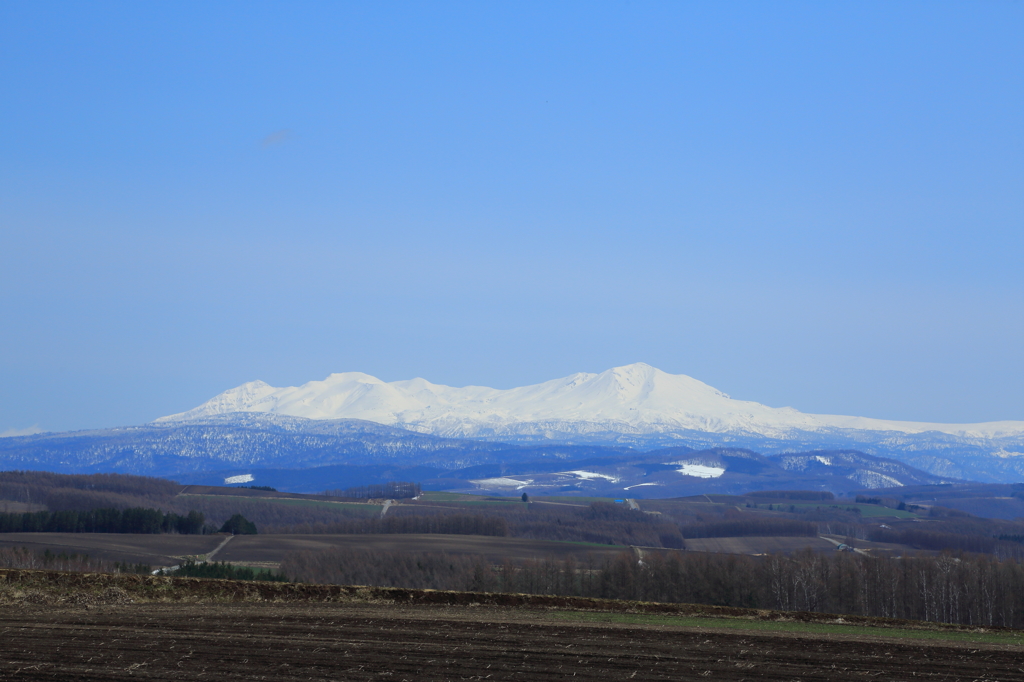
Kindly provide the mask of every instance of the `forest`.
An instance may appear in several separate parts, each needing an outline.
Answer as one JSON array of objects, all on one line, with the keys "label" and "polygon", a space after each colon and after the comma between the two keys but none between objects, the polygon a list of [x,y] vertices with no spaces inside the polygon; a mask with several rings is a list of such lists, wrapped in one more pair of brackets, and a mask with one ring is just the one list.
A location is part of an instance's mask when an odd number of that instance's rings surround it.
[{"label": "forest", "polygon": [[113,533],[138,533],[145,534],[162,533],[201,534],[208,531],[203,514],[193,510],[184,515],[147,508],[129,508],[125,509],[99,508],[82,511],[46,511],[15,513],[0,513],[0,532]]},{"label": "forest", "polygon": [[984,626],[1024,627],[1024,566],[1020,561],[948,552],[936,556],[868,557],[850,553],[819,554],[807,550],[790,555],[754,556],[680,552],[646,553],[640,561],[634,551],[623,552],[614,560],[598,564],[572,560],[488,563],[479,557],[361,551],[294,552],[281,564],[281,571],[298,581],[304,582],[560,595],[817,612],[910,619]]}]

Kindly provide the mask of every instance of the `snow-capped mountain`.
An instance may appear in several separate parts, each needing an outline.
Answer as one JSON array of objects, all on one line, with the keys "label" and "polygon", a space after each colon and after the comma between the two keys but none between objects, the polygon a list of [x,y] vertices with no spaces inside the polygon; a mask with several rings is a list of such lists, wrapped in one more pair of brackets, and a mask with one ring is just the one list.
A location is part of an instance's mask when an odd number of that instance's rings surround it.
[{"label": "snow-capped mountain", "polygon": [[315,419],[361,419],[447,437],[496,438],[534,435],[556,440],[597,433],[644,435],[696,432],[788,439],[795,433],[824,433],[838,431],[862,431],[913,434],[934,432],[967,439],[994,439],[1024,435],[1024,420],[970,424],[942,424],[890,421],[857,417],[806,414],[789,407],[775,408],[749,401],[737,400],[689,376],[669,374],[641,362],[594,374],[580,373],[534,385],[504,390],[475,386],[458,388],[435,384],[419,378],[388,383],[360,372],[340,373],[296,387],[276,388],[257,380],[229,390],[187,412],[160,418],[158,422],[186,421],[233,412],[262,412]]},{"label": "snow-capped mountain", "polygon": [[892,421],[848,416],[806,414],[790,407],[776,408],[749,401],[737,400],[689,376],[668,374],[641,362],[594,374],[580,373],[534,385],[504,390],[475,386],[457,388],[415,379],[388,383],[361,372],[341,373],[297,387],[277,388],[256,380],[223,393],[189,411],[157,419],[158,426],[193,422],[219,415],[229,418],[262,413],[316,420],[359,419],[441,437],[540,445],[554,443],[648,449],[681,446],[699,450],[718,447],[747,448],[767,455],[817,450],[855,449],[870,455],[894,458],[939,477],[997,482],[1024,481],[1024,420],[969,424],[946,424]]},{"label": "snow-capped mountain", "polygon": [[[336,374],[298,387],[277,388],[256,380],[225,392],[200,406],[144,426],[58,434],[40,434],[0,439],[0,465],[12,468],[55,467],[60,470],[158,472],[164,475],[237,469],[232,475],[251,475],[253,468],[302,469],[329,466],[366,467],[432,467],[447,471],[487,465],[497,469],[473,479],[504,479],[506,466],[543,462],[560,487],[577,469],[622,480],[622,487],[647,486],[650,492],[677,493],[697,485],[764,487],[768,470],[745,472],[746,460],[708,459],[707,452],[747,451],[771,458],[776,483],[805,481],[804,474],[829,478],[814,484],[838,489],[837,477],[862,487],[906,485],[923,482],[894,463],[876,465],[878,457],[891,458],[932,475],[929,481],[972,480],[997,483],[1024,482],[1024,421],[961,425],[915,423],[804,413],[735,399],[689,376],[668,374],[642,363],[593,374],[581,373],[535,385],[505,390],[474,386],[455,388],[417,379],[387,383],[363,373]],[[565,468],[566,461],[604,462],[606,466],[664,449],[706,453],[695,459],[677,456],[669,475],[654,470],[636,475],[602,469]],[[826,452],[808,459],[793,453]],[[858,450],[856,462],[842,452]],[[657,459],[656,466],[665,468],[669,460]]]}]

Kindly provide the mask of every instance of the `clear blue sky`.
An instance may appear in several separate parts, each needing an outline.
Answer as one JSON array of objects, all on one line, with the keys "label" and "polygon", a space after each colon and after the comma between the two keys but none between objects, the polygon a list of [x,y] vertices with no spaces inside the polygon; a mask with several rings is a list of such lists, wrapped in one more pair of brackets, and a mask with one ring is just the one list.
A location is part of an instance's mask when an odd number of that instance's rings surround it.
[{"label": "clear blue sky", "polygon": [[948,422],[1024,419],[1024,7],[1021,2],[197,3],[4,2],[0,15],[0,431],[37,425],[52,430],[134,424],[186,409],[249,379],[290,386],[342,371],[364,371],[389,381],[420,376],[441,384],[509,387],[639,361],[697,378],[740,398],[812,412]]}]

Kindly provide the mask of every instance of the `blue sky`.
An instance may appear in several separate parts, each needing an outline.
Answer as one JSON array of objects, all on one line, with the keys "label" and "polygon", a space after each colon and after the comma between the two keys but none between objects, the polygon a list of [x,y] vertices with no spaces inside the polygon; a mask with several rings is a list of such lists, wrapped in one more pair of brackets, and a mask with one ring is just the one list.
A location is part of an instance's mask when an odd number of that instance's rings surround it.
[{"label": "blue sky", "polygon": [[184,410],[249,379],[290,386],[341,371],[363,371],[389,381],[419,376],[448,385],[482,384],[503,388],[639,361],[700,379],[736,397],[811,412],[950,422],[1024,418],[1024,3],[649,3],[6,3],[0,12],[0,431],[37,426],[54,430],[133,424]]}]

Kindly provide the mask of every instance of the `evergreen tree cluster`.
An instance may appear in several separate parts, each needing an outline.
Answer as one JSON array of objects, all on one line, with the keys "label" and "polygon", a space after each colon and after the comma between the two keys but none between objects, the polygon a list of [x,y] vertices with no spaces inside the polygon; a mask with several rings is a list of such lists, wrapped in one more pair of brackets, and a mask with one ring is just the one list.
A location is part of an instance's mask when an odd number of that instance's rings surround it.
[{"label": "evergreen tree cluster", "polygon": [[218,532],[225,533],[230,533],[233,535],[258,534],[256,525],[252,522],[248,520],[241,514],[235,514],[226,521],[221,527]]},{"label": "evergreen tree cluster", "polygon": [[175,576],[237,580],[251,580],[278,582],[288,582],[287,577],[281,573],[275,574],[268,570],[255,570],[249,567],[239,566],[224,562],[197,562],[193,560],[186,560],[171,574]]},{"label": "evergreen tree cluster", "polygon": [[205,525],[205,517],[201,512],[191,511],[185,515],[179,515],[172,512],[165,513],[157,509],[137,508],[122,509],[103,508],[84,511],[48,511],[17,513],[0,513],[0,532],[51,532],[74,533],[131,533],[154,534],[160,533],[203,534]]}]

